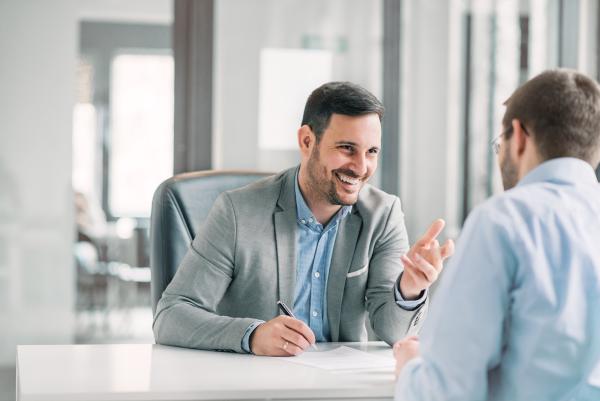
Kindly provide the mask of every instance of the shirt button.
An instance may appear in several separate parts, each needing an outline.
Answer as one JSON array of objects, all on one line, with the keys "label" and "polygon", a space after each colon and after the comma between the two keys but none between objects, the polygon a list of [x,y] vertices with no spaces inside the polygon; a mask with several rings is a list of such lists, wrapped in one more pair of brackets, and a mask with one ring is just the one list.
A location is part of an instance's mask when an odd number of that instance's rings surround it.
[{"label": "shirt button", "polygon": [[313,218],[309,218],[308,220],[311,224],[313,222]]},{"label": "shirt button", "polygon": [[306,220],[302,219],[301,222],[302,224],[306,224]]},{"label": "shirt button", "polygon": [[321,277],[320,276],[320,273],[319,272],[315,272],[314,276],[317,278]]},{"label": "shirt button", "polygon": [[318,316],[318,312],[317,311],[313,311],[312,314],[313,317],[317,317]]}]

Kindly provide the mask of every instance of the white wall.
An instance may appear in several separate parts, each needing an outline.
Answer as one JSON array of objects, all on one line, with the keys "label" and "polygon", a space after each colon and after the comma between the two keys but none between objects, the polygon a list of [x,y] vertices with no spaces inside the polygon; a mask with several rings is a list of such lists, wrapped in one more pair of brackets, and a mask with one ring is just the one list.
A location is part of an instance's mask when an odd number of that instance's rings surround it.
[{"label": "white wall", "polygon": [[168,25],[172,24],[173,18],[173,0],[77,0],[78,15],[81,20],[92,21],[106,21],[126,23],[129,22],[137,23],[162,24]]},{"label": "white wall", "polygon": [[[252,0],[220,0],[215,2],[215,37],[213,137],[213,165],[217,168],[244,168],[274,171],[289,167],[299,162],[298,149],[279,151],[260,149],[258,143],[260,52],[262,48],[323,48],[327,50],[336,49],[341,39],[346,41],[347,49],[343,51],[334,51],[332,80],[349,80],[364,86],[381,98],[381,46],[382,38],[381,15],[381,1],[363,0]],[[305,39],[315,39],[321,43],[305,46]],[[296,137],[296,131],[280,133]],[[304,106],[304,101],[299,106],[301,111]]]},{"label": "white wall", "polygon": [[445,218],[448,224],[445,234],[451,237],[456,235],[460,226],[458,217],[460,194],[459,176],[460,134],[460,103],[461,99],[459,82],[461,82],[460,61],[462,56],[460,44],[460,28],[461,16],[457,1],[421,0],[414,2],[403,2],[402,51],[402,124],[400,181],[401,195],[409,237],[412,242],[422,235],[432,221],[437,218]]},{"label": "white wall", "polygon": [[71,182],[71,137],[75,74],[78,42],[76,0],[1,0],[0,5],[0,365],[14,364],[15,358],[15,345],[31,343],[63,343],[72,341],[74,317],[73,309],[75,289],[72,250],[74,227]]}]

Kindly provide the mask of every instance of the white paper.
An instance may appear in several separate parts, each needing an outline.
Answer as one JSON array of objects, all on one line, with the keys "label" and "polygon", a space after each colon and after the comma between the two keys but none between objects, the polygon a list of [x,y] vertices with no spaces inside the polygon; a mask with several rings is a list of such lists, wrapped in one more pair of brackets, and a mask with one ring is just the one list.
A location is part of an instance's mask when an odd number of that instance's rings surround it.
[{"label": "white paper", "polygon": [[393,369],[395,365],[395,359],[386,357],[375,355],[345,346],[341,346],[332,350],[324,351],[316,351],[306,352],[300,355],[293,357],[283,359],[286,361],[328,370],[370,370]]}]

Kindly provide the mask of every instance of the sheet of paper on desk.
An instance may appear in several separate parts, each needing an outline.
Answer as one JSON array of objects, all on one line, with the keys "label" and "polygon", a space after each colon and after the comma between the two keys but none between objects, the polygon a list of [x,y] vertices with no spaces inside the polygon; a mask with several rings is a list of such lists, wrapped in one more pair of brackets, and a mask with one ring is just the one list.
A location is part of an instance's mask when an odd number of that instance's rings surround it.
[{"label": "sheet of paper on desk", "polygon": [[320,351],[306,352],[298,356],[283,359],[287,361],[328,370],[389,370],[393,369],[395,365],[395,360],[391,358],[375,355],[345,346],[341,346],[332,350],[324,351]]}]

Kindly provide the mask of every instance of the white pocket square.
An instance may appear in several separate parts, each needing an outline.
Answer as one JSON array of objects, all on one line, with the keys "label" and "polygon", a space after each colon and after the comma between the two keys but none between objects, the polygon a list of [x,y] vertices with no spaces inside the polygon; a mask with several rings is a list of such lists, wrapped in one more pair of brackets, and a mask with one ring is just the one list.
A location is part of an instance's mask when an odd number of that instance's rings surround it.
[{"label": "white pocket square", "polygon": [[368,264],[355,271],[351,272],[347,274],[347,278],[350,278],[358,276],[368,271]]}]

